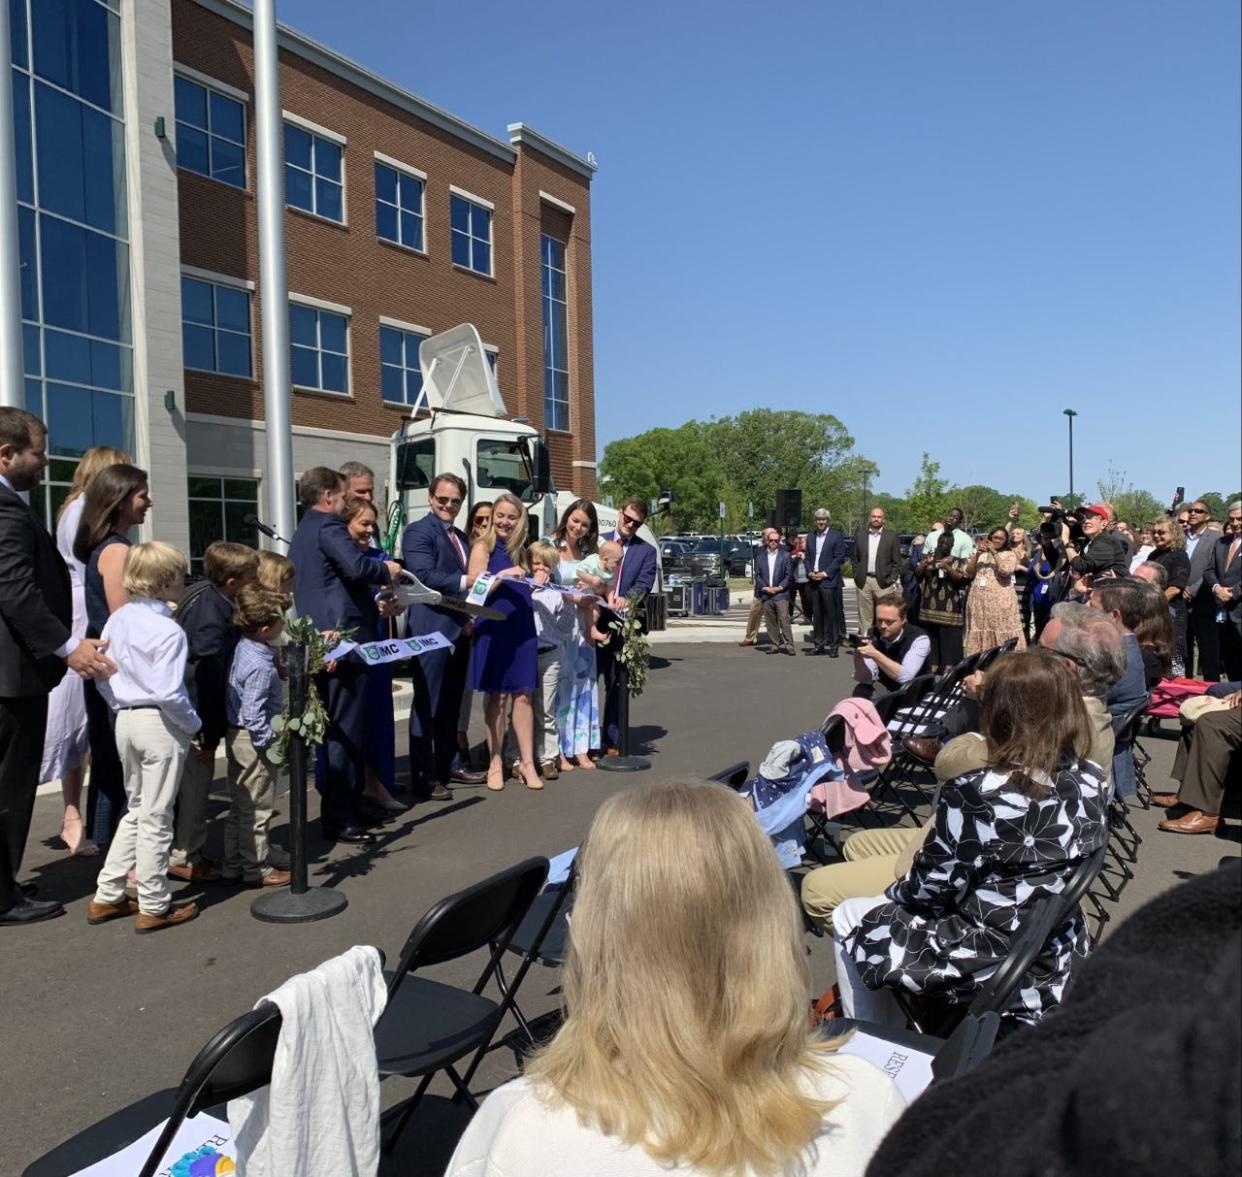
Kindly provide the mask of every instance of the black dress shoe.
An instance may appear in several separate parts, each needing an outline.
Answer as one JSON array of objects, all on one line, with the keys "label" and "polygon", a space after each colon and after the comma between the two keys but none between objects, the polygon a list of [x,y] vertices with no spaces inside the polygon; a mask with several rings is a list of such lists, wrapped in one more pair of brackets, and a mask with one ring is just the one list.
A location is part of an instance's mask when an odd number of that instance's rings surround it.
[{"label": "black dress shoe", "polygon": [[22,894],[8,910],[0,913],[0,926],[30,924],[57,917],[66,914],[63,907],[59,902],[31,900]]},{"label": "black dress shoe", "polygon": [[838,647],[834,646],[827,649],[827,655],[831,658],[839,658],[839,651]]},{"label": "black dress shoe", "polygon": [[468,785],[477,785],[486,782],[487,772],[462,769],[452,772],[449,782]]},{"label": "black dress shoe", "polygon": [[352,823],[338,828],[330,824],[321,822],[323,838],[327,841],[363,845],[373,844],[376,840],[375,836],[362,827]]},{"label": "black dress shoe", "polygon": [[[445,786],[441,784],[437,784],[428,792],[424,792],[421,797],[422,800],[439,801],[444,801],[451,800],[453,796],[452,792]],[[480,774],[485,780],[486,774]]]}]

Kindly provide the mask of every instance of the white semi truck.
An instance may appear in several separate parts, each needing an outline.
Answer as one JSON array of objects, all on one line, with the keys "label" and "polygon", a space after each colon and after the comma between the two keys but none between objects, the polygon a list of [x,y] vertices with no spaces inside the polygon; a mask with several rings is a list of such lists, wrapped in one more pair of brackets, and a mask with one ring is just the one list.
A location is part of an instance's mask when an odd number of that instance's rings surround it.
[{"label": "white semi truck", "polygon": [[[579,496],[555,489],[546,445],[539,433],[522,419],[510,419],[477,330],[472,324],[463,324],[422,341],[418,352],[424,387],[412,414],[425,407],[430,415],[412,417],[392,436],[388,480],[389,506],[388,535],[429,513],[430,480],[440,472],[454,472],[466,482],[467,492],[463,520],[474,502],[491,499],[499,492],[510,491],[527,505],[531,535],[549,535],[557,526],[561,513]],[[657,577],[648,614],[653,627],[663,628],[662,577],[658,542],[645,526],[639,535],[656,548]],[[596,502],[601,533],[615,528],[617,510]]]}]

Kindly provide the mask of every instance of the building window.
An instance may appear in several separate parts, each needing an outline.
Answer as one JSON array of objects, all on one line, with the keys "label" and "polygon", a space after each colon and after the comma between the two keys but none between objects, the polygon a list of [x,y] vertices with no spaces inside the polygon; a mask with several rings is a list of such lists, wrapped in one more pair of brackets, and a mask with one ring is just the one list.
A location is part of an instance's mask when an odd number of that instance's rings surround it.
[{"label": "building window", "polygon": [[243,377],[252,376],[250,297],[248,291],[188,277],[182,277],[183,360],[185,368]]},{"label": "building window", "polygon": [[45,482],[31,491],[30,504],[50,529],[67,492],[79,458],[90,446],[107,444],[132,453],[135,441],[133,364],[120,19],[116,0],[11,0],[7,10],[10,27],[19,258],[11,259],[19,270],[26,408],[48,424],[49,466]]},{"label": "building window", "polygon": [[291,366],[293,384],[304,388],[337,393],[348,393],[348,318],[344,315],[291,302],[290,310]]},{"label": "building window", "polygon": [[418,251],[424,250],[424,182],[417,177],[377,162],[375,166],[376,200],[376,227],[378,237]]},{"label": "building window", "polygon": [[179,167],[243,189],[246,185],[245,150],[245,111],[242,102],[179,75],[175,79],[175,98],[177,161]]},{"label": "building window", "polygon": [[569,378],[567,344],[566,244],[546,234],[541,238],[541,266],[543,330],[544,416],[547,429],[569,430]]},{"label": "building window", "polygon": [[491,210],[462,196],[451,194],[450,198],[452,261],[456,265],[488,276],[492,274],[492,242],[491,238],[492,216]]},{"label": "building window", "polygon": [[340,144],[285,122],[284,132],[286,204],[334,221],[344,223],[342,148]]},{"label": "building window", "polygon": [[380,326],[381,376],[382,399],[386,402],[416,405],[422,391],[422,376],[419,360],[419,346],[426,335],[387,326]]},{"label": "building window", "polygon": [[258,506],[258,481],[253,479],[198,476],[190,475],[188,481],[191,571],[201,573],[205,550],[211,543],[222,540],[257,546],[258,534],[255,528],[244,523],[246,514],[256,514]]}]

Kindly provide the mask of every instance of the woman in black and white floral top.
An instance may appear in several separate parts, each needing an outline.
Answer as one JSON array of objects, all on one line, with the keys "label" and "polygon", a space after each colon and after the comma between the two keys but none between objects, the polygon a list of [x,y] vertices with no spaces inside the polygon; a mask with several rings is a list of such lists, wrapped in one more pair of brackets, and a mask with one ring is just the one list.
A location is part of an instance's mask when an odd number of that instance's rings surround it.
[{"label": "woman in black and white floral top", "polygon": [[[834,913],[838,980],[845,1015],[872,1021],[905,1023],[889,989],[931,994],[950,1004],[968,1003],[1008,954],[1030,905],[1042,896],[1061,894],[1077,864],[1100,847],[1106,838],[1105,807],[1109,787],[1100,768],[1086,759],[1092,733],[1077,682],[1064,664],[1038,650],[1004,656],[988,673],[982,694],[981,730],[988,747],[988,766],[943,784],[931,830],[907,874],[879,897],[846,900]],[[1061,1000],[1073,957],[1085,955],[1090,942],[1082,914],[1076,910],[1053,935],[1018,987],[1004,1016],[1033,1023]]]}]

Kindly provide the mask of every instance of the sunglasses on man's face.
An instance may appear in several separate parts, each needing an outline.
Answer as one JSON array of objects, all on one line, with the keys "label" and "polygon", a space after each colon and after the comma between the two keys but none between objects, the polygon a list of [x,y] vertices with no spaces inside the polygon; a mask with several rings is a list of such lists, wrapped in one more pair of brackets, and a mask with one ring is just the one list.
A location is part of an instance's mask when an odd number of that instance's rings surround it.
[{"label": "sunglasses on man's face", "polygon": [[1189,508],[1189,514],[1209,514],[1208,510],[1203,508]]},{"label": "sunglasses on man's face", "polygon": [[443,507],[459,507],[462,503],[462,498],[437,495],[432,497],[436,503]]},{"label": "sunglasses on man's face", "polygon": [[644,521],[626,513],[621,513],[623,514],[619,517],[633,528],[637,528],[641,526]]}]

